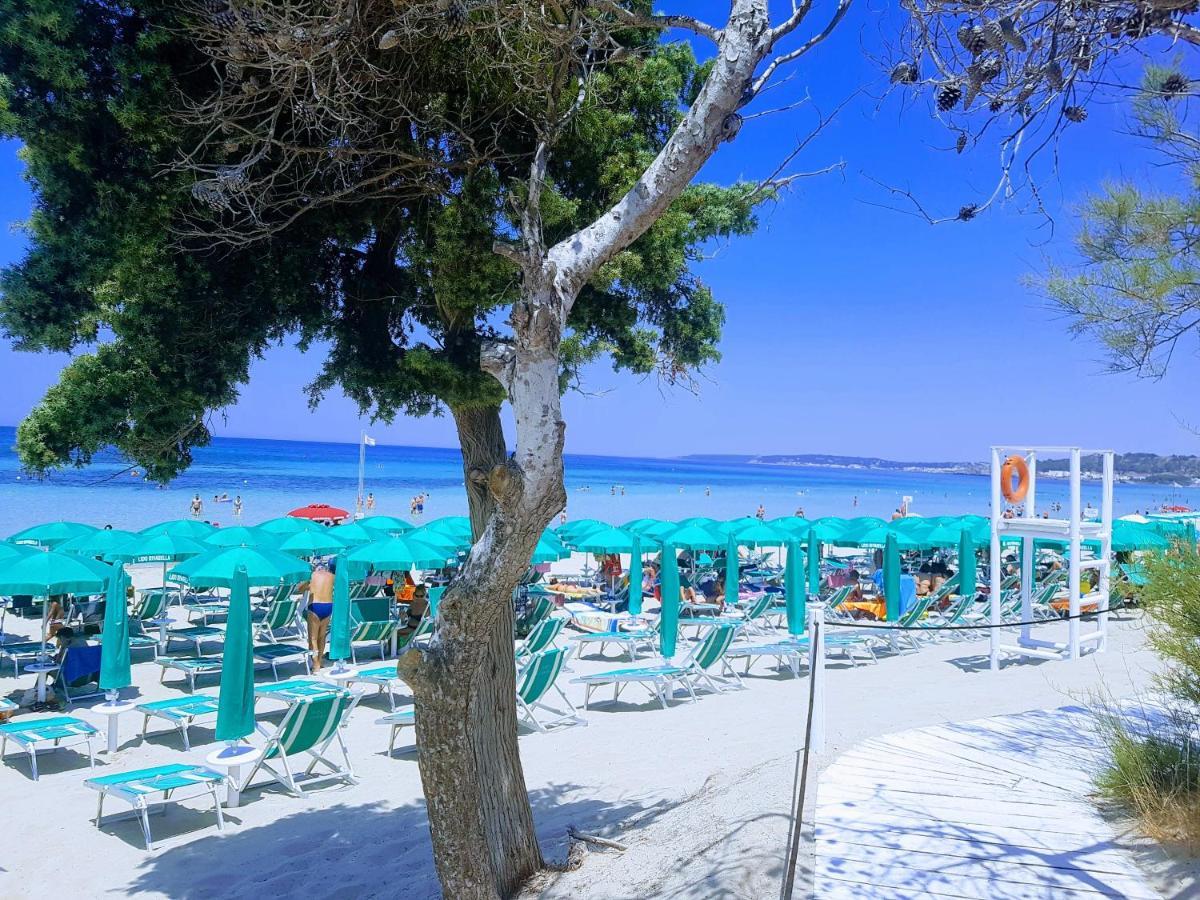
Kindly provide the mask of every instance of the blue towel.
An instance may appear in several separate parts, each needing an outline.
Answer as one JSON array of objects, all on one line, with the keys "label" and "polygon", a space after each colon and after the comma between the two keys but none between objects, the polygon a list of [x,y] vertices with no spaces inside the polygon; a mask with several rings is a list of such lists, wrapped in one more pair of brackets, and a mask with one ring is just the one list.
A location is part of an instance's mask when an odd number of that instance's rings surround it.
[{"label": "blue towel", "polygon": [[73,685],[85,683],[98,680],[101,669],[101,660],[102,648],[98,646],[68,647],[62,667],[62,677],[66,684]]},{"label": "blue towel", "polygon": [[902,615],[908,611],[916,604],[917,598],[915,577],[909,575],[901,575],[900,607]]}]

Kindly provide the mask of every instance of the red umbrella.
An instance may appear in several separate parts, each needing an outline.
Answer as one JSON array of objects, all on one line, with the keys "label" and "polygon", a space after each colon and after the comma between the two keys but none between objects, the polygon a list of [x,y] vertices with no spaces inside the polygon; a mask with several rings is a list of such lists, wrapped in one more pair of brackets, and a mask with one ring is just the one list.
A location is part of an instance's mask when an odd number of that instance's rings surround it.
[{"label": "red umbrella", "polygon": [[335,521],[345,519],[350,515],[347,510],[325,504],[310,504],[310,505],[292,510],[286,515],[293,517],[315,520],[331,520]]}]

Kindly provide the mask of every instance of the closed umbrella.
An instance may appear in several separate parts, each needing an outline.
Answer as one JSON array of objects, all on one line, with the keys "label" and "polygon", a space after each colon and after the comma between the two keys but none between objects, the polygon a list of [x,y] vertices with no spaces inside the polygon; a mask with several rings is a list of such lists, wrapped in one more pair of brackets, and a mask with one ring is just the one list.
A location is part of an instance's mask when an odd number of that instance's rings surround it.
[{"label": "closed umbrella", "polygon": [[230,598],[223,653],[215,738],[228,742],[236,742],[252,733],[255,725],[254,708],[254,684],[252,634],[248,573],[245,566],[237,565],[230,580]]},{"label": "closed umbrella", "polygon": [[660,577],[661,589],[660,633],[660,652],[663,657],[669,659],[675,655],[680,601],[680,581],[675,546],[668,541],[663,547]]},{"label": "closed umbrella", "polygon": [[278,546],[279,551],[307,559],[340,552],[349,546],[329,529],[323,528],[317,532],[303,531],[294,533],[287,536]]},{"label": "closed umbrella", "polygon": [[975,544],[970,527],[963,527],[960,533],[959,552],[959,594],[972,599],[976,593],[976,576],[977,568],[975,550]]},{"label": "closed umbrella", "polygon": [[98,530],[95,526],[76,522],[64,521],[57,521],[37,525],[24,529],[10,536],[8,540],[13,543],[35,545],[50,548],[54,548],[78,536],[88,534]]},{"label": "closed umbrella", "polygon": [[821,545],[814,531],[809,534],[807,550],[808,595],[816,597],[820,592],[820,579]]},{"label": "closed umbrella", "polygon": [[119,691],[131,684],[130,644],[127,605],[127,595],[128,577],[123,568],[117,567],[110,580],[106,600],[103,629],[101,637],[101,669],[99,687],[107,692],[109,703],[116,703]]},{"label": "closed umbrella", "polygon": [[56,549],[60,552],[95,558],[104,558],[111,552],[118,549],[139,537],[131,532],[118,529],[106,529],[81,534],[58,545]]},{"label": "closed umbrella", "polygon": [[201,540],[208,535],[217,530],[215,526],[197,519],[177,519],[157,523],[141,530],[143,535],[168,534],[187,537],[197,540]]},{"label": "closed umbrella", "polygon": [[277,548],[281,538],[275,534],[252,527],[242,526],[234,526],[220,529],[204,538],[204,543],[214,547],[234,547]]},{"label": "closed umbrella", "polygon": [[348,567],[342,560],[342,564],[335,563],[332,618],[330,625],[330,637],[331,643],[329,657],[337,662],[334,671],[343,672],[346,668],[344,661],[351,657],[350,636],[351,632],[350,613],[350,581]]},{"label": "closed umbrella", "polygon": [[726,556],[725,587],[726,603],[736,603],[740,594],[739,543],[737,537],[732,533],[727,537]]},{"label": "closed umbrella", "polygon": [[188,584],[195,588],[217,587],[232,588],[235,574],[242,567],[251,587],[276,586],[282,583],[299,583],[310,575],[311,569],[307,564],[293,556],[269,548],[233,547],[229,548],[216,548],[180,563],[168,575],[168,581]]},{"label": "closed umbrella", "polygon": [[798,541],[792,540],[787,543],[787,557],[785,563],[785,592],[788,629],[790,635],[799,636],[805,633],[806,610],[803,592],[804,580],[800,545]]},{"label": "closed umbrella", "polygon": [[631,615],[641,615],[643,604],[642,579],[642,539],[635,534],[631,554],[629,573],[629,586],[628,609]]},{"label": "closed umbrella", "polygon": [[883,587],[886,604],[886,612],[885,617],[887,621],[897,621],[901,614],[901,584],[900,555],[896,537],[893,533],[889,538],[884,549],[884,566]]}]

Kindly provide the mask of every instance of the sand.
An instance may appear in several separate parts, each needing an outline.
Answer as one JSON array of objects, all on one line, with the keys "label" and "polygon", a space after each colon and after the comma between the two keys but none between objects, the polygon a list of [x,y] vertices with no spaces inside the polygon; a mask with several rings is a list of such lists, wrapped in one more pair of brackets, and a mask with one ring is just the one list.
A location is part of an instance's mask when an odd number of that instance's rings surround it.
[{"label": "sand", "polygon": [[[540,837],[550,860],[565,859],[568,825],[625,842],[627,851],[590,852],[582,868],[538,885],[529,895],[563,898],[710,897],[769,897],[777,894],[796,750],[801,741],[808,683],[760,667],[745,689],[662,708],[630,692],[630,703],[593,707],[584,726],[521,735],[522,757]],[[94,827],[95,795],[81,784],[88,773],[86,759],[69,750],[41,757],[42,781],[32,782],[24,759],[11,754],[0,771],[9,837],[0,860],[0,897],[125,895],[182,898],[240,898],[304,894],[307,898],[438,897],[416,758],[412,752],[386,753],[387,729],[374,723],[388,709],[383,699],[362,702],[345,731],[359,783],[323,788],[297,800],[275,788],[248,792],[241,807],[228,811],[224,835],[201,800],[174,807],[151,821],[160,849],[147,854],[134,821]],[[1144,690],[1159,663],[1146,649],[1136,616],[1112,623],[1109,652],[1073,662],[1022,663],[995,674],[987,671],[984,641],[935,643],[918,652],[855,667],[831,659],[828,675],[828,747],[817,768],[864,737],[921,725],[1063,705],[1101,686],[1117,697]],[[137,735],[141,717],[122,719],[120,752],[111,760],[101,753],[97,773],[186,760],[200,761],[214,748],[212,725],[192,727],[193,751],[184,753],[177,734],[155,724],[146,740]],[[159,685],[157,665],[134,664],[135,686],[123,694],[151,700],[180,694],[179,681]],[[576,674],[597,671],[619,663],[588,658],[572,662]],[[6,671],[0,691],[31,686],[31,675],[15,680]],[[80,704],[72,713],[103,726],[103,719]],[[573,699],[582,699],[581,685],[566,685]],[[215,681],[205,681],[199,690],[215,693]],[[400,746],[411,747],[411,729]]]}]

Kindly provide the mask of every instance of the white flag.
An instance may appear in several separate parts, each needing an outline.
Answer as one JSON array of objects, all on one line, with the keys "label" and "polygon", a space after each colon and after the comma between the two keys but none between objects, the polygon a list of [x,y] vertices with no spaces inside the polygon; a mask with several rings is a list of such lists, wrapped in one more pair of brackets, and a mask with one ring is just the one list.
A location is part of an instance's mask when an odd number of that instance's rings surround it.
[{"label": "white flag", "polygon": [[368,436],[364,434],[363,439],[364,444],[368,446],[376,446],[376,440],[372,437]]}]

